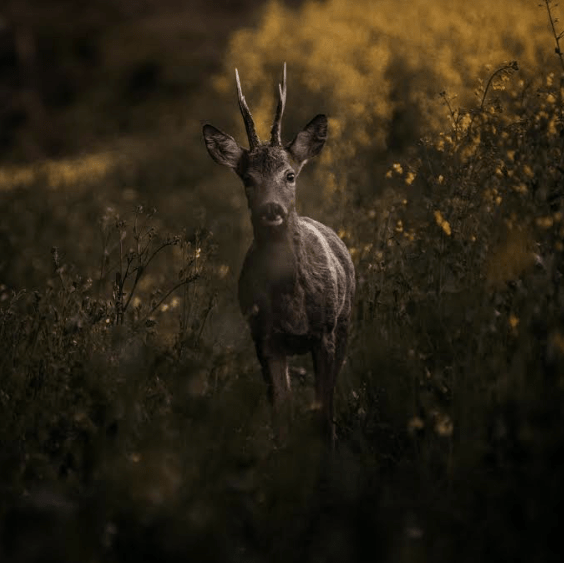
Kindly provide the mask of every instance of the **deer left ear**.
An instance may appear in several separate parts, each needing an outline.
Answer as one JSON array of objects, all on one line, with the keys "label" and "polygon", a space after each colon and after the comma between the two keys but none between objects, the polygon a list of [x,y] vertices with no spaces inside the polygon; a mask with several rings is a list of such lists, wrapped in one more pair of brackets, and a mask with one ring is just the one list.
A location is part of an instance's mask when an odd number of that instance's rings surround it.
[{"label": "deer left ear", "polygon": [[312,119],[301,132],[299,132],[291,143],[287,147],[287,149],[294,160],[300,164],[320,153],[326,141],[328,125],[326,116],[321,113]]},{"label": "deer left ear", "polygon": [[209,124],[203,126],[203,134],[206,146],[209,153],[213,160],[220,164],[236,169],[245,150],[237,144],[234,138]]}]

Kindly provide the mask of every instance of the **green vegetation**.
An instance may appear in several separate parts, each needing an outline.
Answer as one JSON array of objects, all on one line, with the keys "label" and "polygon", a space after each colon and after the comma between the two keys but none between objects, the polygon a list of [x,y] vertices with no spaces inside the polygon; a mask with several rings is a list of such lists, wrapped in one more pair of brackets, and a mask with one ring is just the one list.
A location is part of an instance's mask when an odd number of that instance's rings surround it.
[{"label": "green vegetation", "polygon": [[[254,26],[235,32],[227,48],[224,73],[217,64],[218,52],[202,53],[197,75],[216,70],[189,88],[190,105],[182,105],[183,91],[151,89],[121,116],[130,125],[116,141],[110,99],[118,94],[114,79],[59,109],[54,121],[81,124],[57,149],[66,157],[34,162],[26,142],[34,128],[27,122],[15,134],[0,172],[0,558],[4,561],[395,561],[556,561],[562,549],[558,516],[564,501],[564,296],[562,288],[564,237],[563,60],[557,7],[548,2],[447,2],[359,2],[332,0],[291,7],[269,2]],[[288,61],[288,117],[283,130],[287,139],[317,110],[330,113],[330,140],[323,157],[304,171],[299,198],[302,212],[330,224],[347,243],[357,267],[358,289],[348,357],[338,383],[336,400],[337,452],[330,458],[311,425],[312,375],[310,359],[297,357],[291,371],[298,407],[287,447],[274,447],[264,386],[249,336],[236,305],[236,275],[251,234],[242,189],[208,159],[198,130],[201,117],[244,139],[231,77],[236,62],[257,124],[270,124],[277,74]],[[160,61],[156,85],[167,82],[186,61],[165,62],[182,34],[160,35],[175,14],[172,0],[158,17],[123,19],[97,36],[105,49],[115,46],[114,78],[137,57]],[[221,25],[250,23],[225,1]],[[155,37],[140,54],[130,47],[124,27],[132,37]],[[86,126],[96,120],[92,97],[103,97],[97,132]],[[92,138],[71,150],[83,127]]]}]

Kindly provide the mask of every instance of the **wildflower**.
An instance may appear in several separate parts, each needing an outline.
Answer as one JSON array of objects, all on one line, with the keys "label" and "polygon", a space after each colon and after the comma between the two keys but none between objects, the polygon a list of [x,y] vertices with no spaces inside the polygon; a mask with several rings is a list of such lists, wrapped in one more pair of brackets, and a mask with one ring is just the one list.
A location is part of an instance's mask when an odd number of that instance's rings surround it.
[{"label": "wildflower", "polygon": [[453,423],[451,419],[448,415],[444,414],[437,414],[435,421],[435,430],[439,436],[448,437],[452,436],[453,430]]},{"label": "wildflower", "polygon": [[451,228],[449,222],[443,218],[441,212],[437,210],[437,211],[434,212],[435,219],[438,226],[440,226],[446,235],[449,236],[452,234]]},{"label": "wildflower", "polygon": [[408,425],[408,430],[412,433],[413,433],[424,428],[425,424],[423,420],[419,417],[415,416],[409,420]]},{"label": "wildflower", "polygon": [[535,222],[538,227],[544,229],[548,229],[553,226],[553,217],[549,216],[545,216],[543,217],[537,217]]},{"label": "wildflower", "polygon": [[519,318],[513,314],[512,313],[509,317],[509,321],[508,321],[511,328],[511,329],[515,330],[517,327],[519,323]]}]

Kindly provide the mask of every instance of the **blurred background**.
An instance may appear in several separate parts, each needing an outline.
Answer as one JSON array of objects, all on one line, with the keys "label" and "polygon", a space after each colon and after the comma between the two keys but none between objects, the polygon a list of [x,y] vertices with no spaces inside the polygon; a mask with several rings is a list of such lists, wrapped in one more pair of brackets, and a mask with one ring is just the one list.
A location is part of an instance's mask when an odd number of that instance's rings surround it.
[{"label": "blurred background", "polygon": [[[0,9],[0,556],[5,561],[297,561],[558,560],[561,543],[557,526],[563,476],[564,297],[560,288],[564,245],[563,61],[559,5],[539,0],[371,0],[279,1],[217,0],[3,0]],[[274,445],[264,390],[248,331],[235,303],[239,268],[252,237],[244,192],[236,176],[209,159],[200,130],[208,121],[247,145],[235,91],[234,68],[239,68],[243,90],[263,139],[272,122],[284,61],[288,68],[288,98],[281,136],[288,142],[317,112],[329,115],[329,138],[323,151],[299,176],[298,211],[330,225],[348,245],[357,269],[358,287],[348,358],[337,386],[338,453],[328,459],[311,425],[312,373],[310,359],[297,359],[291,366],[299,413],[287,448]]]},{"label": "blurred background", "polygon": [[[315,171],[317,188],[309,189],[305,179],[300,198],[306,213],[343,192],[359,201],[383,191],[382,175],[392,162],[407,155],[424,135],[443,130],[445,110],[437,95],[446,90],[459,107],[471,107],[479,80],[487,80],[488,68],[518,58],[525,81],[548,59],[553,62],[546,16],[533,1],[502,2],[493,7],[481,1],[463,9],[457,2],[361,2],[352,7],[336,1],[323,3],[222,1],[218,2],[95,0],[86,6],[73,1],[16,0],[4,3],[0,19],[0,189],[17,197],[24,209],[4,205],[5,213],[21,217],[40,201],[47,224],[32,228],[33,220],[20,221],[29,232],[18,238],[4,226],[2,276],[17,286],[25,274],[26,286],[42,278],[41,256],[64,235],[48,232],[55,221],[61,231],[73,232],[77,225],[86,230],[101,208],[114,204],[132,207],[139,202],[154,204],[170,229],[206,225],[225,243],[219,246],[238,263],[242,251],[233,253],[232,244],[242,238],[241,229],[247,229],[242,192],[225,170],[218,170],[207,157],[201,139],[201,125],[208,120],[244,141],[243,129],[234,94],[234,67],[239,67],[247,97],[263,136],[270,126],[283,62],[287,61],[289,72],[289,101],[284,123],[287,141],[316,113],[325,112],[330,116],[331,138]],[[77,249],[66,248],[76,261],[91,249],[89,233],[83,232]],[[26,254],[26,267],[13,264],[13,256]]]}]

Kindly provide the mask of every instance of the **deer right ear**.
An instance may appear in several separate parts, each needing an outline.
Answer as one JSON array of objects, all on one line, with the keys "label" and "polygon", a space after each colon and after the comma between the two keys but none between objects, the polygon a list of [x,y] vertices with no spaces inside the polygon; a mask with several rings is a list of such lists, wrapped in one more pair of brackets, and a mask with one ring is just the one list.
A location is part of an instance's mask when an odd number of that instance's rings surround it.
[{"label": "deer right ear", "polygon": [[206,146],[209,153],[213,160],[220,164],[236,169],[245,149],[239,146],[233,137],[206,123],[203,128],[203,134]]}]

